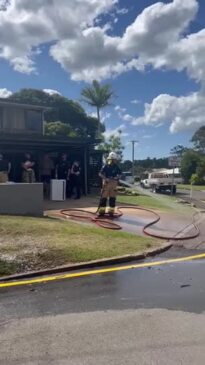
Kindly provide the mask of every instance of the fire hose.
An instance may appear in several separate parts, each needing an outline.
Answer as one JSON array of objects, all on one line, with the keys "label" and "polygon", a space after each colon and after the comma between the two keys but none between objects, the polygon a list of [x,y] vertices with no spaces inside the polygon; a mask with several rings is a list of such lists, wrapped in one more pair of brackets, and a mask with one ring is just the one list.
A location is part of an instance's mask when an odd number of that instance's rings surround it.
[{"label": "fire hose", "polygon": [[[100,227],[112,230],[120,230],[123,228],[112,220],[117,219],[123,216],[122,209],[126,209],[142,211],[148,212],[154,216],[154,219],[145,225],[142,230],[145,235],[156,238],[160,239],[180,241],[186,240],[193,239],[199,236],[200,232],[198,227],[195,222],[195,218],[198,213],[199,212],[195,212],[192,218],[193,219],[192,223],[187,225],[173,236],[163,235],[157,233],[149,232],[149,228],[154,226],[159,222],[161,218],[159,214],[149,209],[144,208],[139,206],[120,206],[116,208],[116,212],[111,219],[107,213],[103,218],[97,216],[97,212],[91,212],[87,210],[81,209],[69,209],[61,210],[61,214],[67,218],[86,220],[94,223]],[[181,236],[183,231],[191,225],[194,229],[195,233],[185,236]],[[179,233],[181,235],[178,237]]]}]

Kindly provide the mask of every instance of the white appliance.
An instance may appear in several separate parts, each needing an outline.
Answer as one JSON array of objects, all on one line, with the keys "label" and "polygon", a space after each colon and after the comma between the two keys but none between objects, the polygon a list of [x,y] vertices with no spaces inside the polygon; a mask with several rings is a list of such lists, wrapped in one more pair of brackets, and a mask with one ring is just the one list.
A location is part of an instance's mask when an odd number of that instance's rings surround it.
[{"label": "white appliance", "polygon": [[51,180],[51,192],[50,197],[52,201],[65,201],[66,199],[66,180],[60,180],[55,179]]}]

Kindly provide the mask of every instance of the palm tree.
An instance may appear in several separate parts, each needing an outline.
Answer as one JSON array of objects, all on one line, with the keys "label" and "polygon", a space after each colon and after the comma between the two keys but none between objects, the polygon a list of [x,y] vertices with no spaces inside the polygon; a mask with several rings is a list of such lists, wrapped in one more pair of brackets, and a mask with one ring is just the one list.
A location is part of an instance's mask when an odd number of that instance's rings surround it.
[{"label": "palm tree", "polygon": [[94,80],[92,84],[92,86],[84,88],[81,93],[83,97],[83,101],[92,106],[96,107],[97,109],[98,129],[98,136],[100,136],[100,121],[101,123],[100,116],[100,109],[101,109],[109,105],[110,105],[110,100],[114,94],[109,84],[106,84],[101,86],[99,82],[95,80]]}]

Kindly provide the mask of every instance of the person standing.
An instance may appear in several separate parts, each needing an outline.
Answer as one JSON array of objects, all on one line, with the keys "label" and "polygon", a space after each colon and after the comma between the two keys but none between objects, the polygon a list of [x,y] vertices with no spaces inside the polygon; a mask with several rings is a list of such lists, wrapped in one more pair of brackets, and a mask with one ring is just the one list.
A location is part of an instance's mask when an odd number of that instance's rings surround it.
[{"label": "person standing", "polygon": [[0,153],[0,183],[4,183],[8,182],[9,178],[9,176],[8,178],[11,168],[11,163],[7,161],[4,157],[2,153]]},{"label": "person standing", "polygon": [[66,180],[66,196],[69,197],[70,195],[70,174],[71,168],[70,163],[68,159],[68,157],[66,153],[63,153],[59,161],[56,166],[56,178],[60,180]]},{"label": "person standing", "polygon": [[108,212],[111,217],[114,215],[116,202],[117,186],[121,175],[121,171],[117,163],[118,158],[116,153],[112,151],[109,155],[106,163],[102,168],[99,174],[99,175],[102,179],[102,186],[101,197],[99,206],[98,213],[99,216],[103,216],[106,212],[107,199],[109,198],[109,208]]},{"label": "person standing", "polygon": [[54,165],[53,161],[50,157],[49,154],[45,154],[42,161],[40,165],[41,177],[41,182],[43,182],[44,188],[44,193],[46,198],[48,198],[50,193],[50,183],[52,175],[54,169]]},{"label": "person standing", "polygon": [[27,183],[34,183],[36,181],[34,167],[35,167],[35,163],[32,158],[30,153],[26,153],[24,159],[22,163],[22,182]]},{"label": "person standing", "polygon": [[74,161],[74,162],[71,169],[70,178],[71,189],[70,192],[71,196],[72,196],[74,190],[76,194],[75,199],[80,199],[81,195],[81,169],[79,161]]}]

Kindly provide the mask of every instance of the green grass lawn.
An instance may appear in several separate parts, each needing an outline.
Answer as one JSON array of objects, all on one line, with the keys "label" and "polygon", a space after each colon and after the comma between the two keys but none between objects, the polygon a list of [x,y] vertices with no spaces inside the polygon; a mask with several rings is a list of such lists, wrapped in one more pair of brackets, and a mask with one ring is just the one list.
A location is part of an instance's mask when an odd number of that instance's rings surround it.
[{"label": "green grass lawn", "polygon": [[168,196],[160,194],[156,194],[156,198],[148,195],[131,196],[125,195],[118,195],[117,200],[118,205],[121,203],[139,205],[146,208],[164,210],[168,210],[176,208],[177,204],[176,206],[174,205],[173,207],[173,204],[176,199],[175,197]]},{"label": "green grass lawn", "polygon": [[0,216],[0,275],[6,275],[18,272],[35,270],[73,263],[82,262],[110,257],[136,253],[160,245],[159,240],[142,237],[120,231],[112,231],[100,228],[82,225],[68,221],[59,221],[54,219]]},{"label": "green grass lawn", "polygon": [[[179,189],[183,189],[187,190],[185,189],[189,190],[191,189],[191,185],[189,184],[180,184],[176,187]],[[194,188],[192,189],[198,191],[202,190],[205,190],[205,185],[198,186],[194,185],[192,187]]]}]

